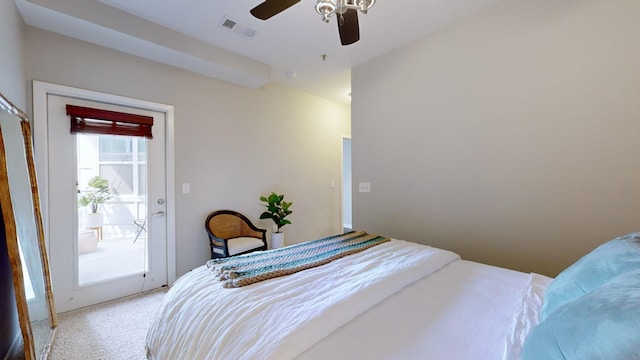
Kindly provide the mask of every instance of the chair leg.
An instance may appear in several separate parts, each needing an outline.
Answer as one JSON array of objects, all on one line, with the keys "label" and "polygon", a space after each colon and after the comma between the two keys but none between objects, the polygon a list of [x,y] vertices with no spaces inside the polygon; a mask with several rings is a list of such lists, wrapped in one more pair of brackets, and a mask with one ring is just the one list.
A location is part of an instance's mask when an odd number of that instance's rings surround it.
[{"label": "chair leg", "polygon": [[138,230],[135,238],[133,242],[134,243],[136,242],[140,235],[143,230],[146,231],[146,220],[138,221],[140,220],[135,220],[133,221],[136,226],[138,226]]}]

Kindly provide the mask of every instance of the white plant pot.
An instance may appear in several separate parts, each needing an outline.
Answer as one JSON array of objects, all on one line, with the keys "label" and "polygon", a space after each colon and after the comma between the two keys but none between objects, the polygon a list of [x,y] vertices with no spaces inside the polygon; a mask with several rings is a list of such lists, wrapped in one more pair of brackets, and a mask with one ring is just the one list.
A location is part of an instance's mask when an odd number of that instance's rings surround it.
[{"label": "white plant pot", "polygon": [[95,232],[91,231],[80,231],[78,234],[78,250],[79,254],[83,254],[90,253],[96,251],[98,244],[98,240]]},{"label": "white plant pot", "polygon": [[103,219],[103,214],[101,213],[88,213],[90,214],[85,214],[84,223],[85,228],[89,229],[93,229],[102,227],[104,222]]},{"label": "white plant pot", "polygon": [[281,233],[273,232],[271,235],[271,249],[275,249],[284,247],[284,233],[280,232]]}]

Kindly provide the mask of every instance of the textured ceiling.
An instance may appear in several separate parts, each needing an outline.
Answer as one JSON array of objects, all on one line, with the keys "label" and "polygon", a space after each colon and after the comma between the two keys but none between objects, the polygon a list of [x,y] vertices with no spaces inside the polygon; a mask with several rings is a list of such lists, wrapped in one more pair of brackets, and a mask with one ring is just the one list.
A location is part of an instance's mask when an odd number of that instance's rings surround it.
[{"label": "textured ceiling", "polygon": [[[327,25],[314,10],[315,0],[303,0],[281,13],[265,21],[254,18],[249,12],[260,0],[55,0],[15,0],[25,21],[29,25],[119,50],[241,85],[256,88],[273,81],[340,102],[350,103],[350,69],[373,58],[419,38],[452,22],[494,4],[499,0],[378,0],[368,14],[359,14],[361,40],[353,45],[341,46],[335,17]],[[254,37],[247,37],[221,26],[225,19],[232,19],[245,32],[255,31]]]}]

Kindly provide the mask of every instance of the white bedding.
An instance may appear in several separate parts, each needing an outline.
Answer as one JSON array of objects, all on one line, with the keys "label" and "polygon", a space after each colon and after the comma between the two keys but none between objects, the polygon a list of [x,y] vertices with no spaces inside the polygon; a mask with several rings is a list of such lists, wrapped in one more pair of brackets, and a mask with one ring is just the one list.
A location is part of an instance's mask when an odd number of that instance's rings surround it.
[{"label": "white bedding", "polygon": [[235,289],[224,289],[205,267],[198,268],[179,279],[166,296],[147,336],[148,359],[388,359],[501,359],[505,354],[505,342],[521,309],[530,284],[528,274],[461,260],[456,254],[435,248],[397,240],[392,241],[313,269]]},{"label": "white bedding", "polygon": [[357,315],[413,282],[438,270],[459,257],[451,252],[397,240],[391,241],[334,261],[328,264],[286,276],[235,289],[223,288],[209,270],[202,266],[179,279],[166,296],[147,336],[147,356],[153,359],[291,359]]},{"label": "white bedding", "polygon": [[[322,359],[399,359],[460,360],[502,360],[505,353],[505,339],[509,334],[515,314],[519,313],[528,284],[529,274],[458,259],[439,271],[409,286],[371,309],[335,332],[298,357],[299,360]],[[376,346],[363,346],[363,344],[376,344]]]},{"label": "white bedding", "polygon": [[506,340],[504,360],[519,360],[524,342],[529,333],[539,322],[546,289],[549,285],[552,279],[542,275],[532,273],[529,277],[527,285],[522,296],[522,302],[520,307],[514,318]]}]

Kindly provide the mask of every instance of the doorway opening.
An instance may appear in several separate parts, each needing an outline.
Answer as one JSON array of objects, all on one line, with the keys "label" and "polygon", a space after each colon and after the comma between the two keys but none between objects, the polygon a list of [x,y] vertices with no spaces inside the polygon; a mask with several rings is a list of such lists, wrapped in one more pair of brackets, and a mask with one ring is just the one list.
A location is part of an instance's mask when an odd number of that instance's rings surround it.
[{"label": "doorway opening", "polygon": [[[51,267],[51,274],[57,311],[64,312],[157,288],[176,281],[175,202],[175,173],[173,135],[173,106],[48,83],[33,81],[35,158],[43,208],[43,219]],[[96,109],[102,111],[153,117],[153,137],[94,132],[70,133],[69,124],[74,124],[67,111],[70,106]],[[78,201],[90,191],[89,181],[97,175],[106,180],[111,197],[96,206],[96,212]],[[87,220],[87,214],[102,211],[102,222],[97,225]],[[95,241],[95,250],[87,251],[81,243],[84,238]],[[127,266],[119,262],[130,256],[135,259]]]},{"label": "doorway opening", "polygon": [[351,138],[343,137],[342,140],[342,228],[344,232],[350,231],[353,227],[352,222],[352,165]]}]

